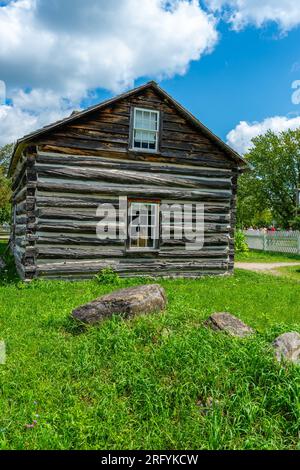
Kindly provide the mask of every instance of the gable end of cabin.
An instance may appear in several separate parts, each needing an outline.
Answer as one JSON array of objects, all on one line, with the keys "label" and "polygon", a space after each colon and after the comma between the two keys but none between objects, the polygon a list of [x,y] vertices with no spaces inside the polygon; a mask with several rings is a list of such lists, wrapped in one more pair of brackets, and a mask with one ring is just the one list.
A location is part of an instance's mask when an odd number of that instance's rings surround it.
[{"label": "gable end of cabin", "polygon": [[[32,134],[18,144],[11,166],[13,181],[13,206],[11,247],[20,276],[27,280],[38,277],[67,279],[90,278],[105,267],[110,266],[122,276],[177,276],[194,277],[209,274],[226,274],[232,272],[234,263],[234,231],[236,216],[236,196],[238,176],[244,166],[243,160],[202,126],[158,87],[149,85],[85,112],[73,115],[62,122]],[[204,208],[204,239],[202,249],[186,249],[191,244],[190,233],[198,220],[195,211],[196,206]],[[185,214],[190,225],[185,232],[182,224]],[[137,213],[141,216],[136,228]]]}]

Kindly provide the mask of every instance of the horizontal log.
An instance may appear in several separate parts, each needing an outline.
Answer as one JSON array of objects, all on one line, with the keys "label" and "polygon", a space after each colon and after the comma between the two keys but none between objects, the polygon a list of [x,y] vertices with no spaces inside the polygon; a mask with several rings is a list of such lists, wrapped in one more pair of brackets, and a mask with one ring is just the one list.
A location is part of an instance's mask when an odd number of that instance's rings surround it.
[{"label": "horizontal log", "polygon": [[[28,239],[31,241],[37,241],[38,244],[50,244],[54,245],[61,244],[73,244],[94,246],[99,245],[99,246],[114,245],[124,246],[124,240],[114,239],[100,240],[96,235],[87,233],[74,234],[70,233],[49,232],[47,233],[41,231],[34,235],[28,235]],[[217,233],[219,234],[205,234],[204,247],[211,246],[215,247],[220,246],[227,246],[230,239],[228,234]],[[176,240],[172,239],[168,240],[161,240],[160,245],[161,249],[170,249],[175,248],[181,250],[189,240],[184,239],[182,240]]]},{"label": "horizontal log", "polygon": [[[93,247],[71,246],[65,245],[61,246],[43,245],[32,249],[32,255],[38,256],[38,259],[87,259],[116,258],[120,257],[125,258],[130,258],[138,256],[136,252],[125,251],[125,247],[120,250],[117,246],[97,247]],[[157,253],[145,252],[139,252],[139,258],[189,258],[204,258],[207,260],[213,260],[217,258],[221,258],[226,261],[228,254],[228,249],[210,250],[206,248],[205,250],[192,251],[188,250],[164,250]]]},{"label": "horizontal log", "polygon": [[120,249],[109,246],[101,248],[94,248],[88,247],[84,248],[80,247],[72,248],[68,246],[63,247],[41,246],[36,246],[36,253],[39,263],[41,259],[53,259],[57,260],[66,259],[90,259],[115,258],[119,258],[124,256],[124,248]]},{"label": "horizontal log", "polygon": [[63,147],[81,149],[93,151],[99,151],[106,150],[111,152],[121,150],[119,151],[125,150],[126,152],[128,146],[127,142],[115,144],[111,142],[101,142],[97,140],[93,140],[86,138],[74,138],[67,136],[69,135],[64,136],[52,134],[51,136],[44,136],[42,140],[43,145],[53,146],[59,146]]},{"label": "horizontal log", "polygon": [[[89,221],[93,221],[97,224],[100,218],[97,214],[97,206],[94,208],[87,208],[81,209],[77,208],[72,210],[69,207],[63,208],[42,207],[36,210],[35,215],[40,219],[52,221],[52,219],[58,220]],[[195,215],[183,209],[181,218],[177,217],[174,219],[171,213],[170,217],[163,211],[162,226],[171,226],[178,225],[180,221],[186,224],[196,223],[197,221]],[[230,218],[230,214],[204,214],[204,220],[208,223],[219,223],[228,225]],[[114,207],[115,213],[107,216],[104,218],[109,222],[113,222],[117,220],[126,220],[127,211],[119,210],[118,206],[112,204]],[[26,221],[23,214],[20,218],[16,218],[19,223]]]},{"label": "horizontal log", "polygon": [[[34,228],[39,231],[50,232],[56,232],[60,233],[65,232],[77,232],[78,234],[83,233],[95,233],[96,235],[97,222],[87,222],[72,220],[45,220],[39,219],[34,227],[29,224],[29,228]],[[228,232],[228,228],[227,224],[204,223],[204,230],[206,234],[218,232]],[[174,233],[174,224],[169,231],[169,227],[163,225],[161,228],[162,234],[168,234],[170,230],[171,238]],[[120,222],[115,223],[111,222],[110,227],[115,226],[117,230],[124,230],[124,225],[121,218]],[[185,227],[186,229],[194,227]],[[177,227],[175,224],[175,228]]]},{"label": "horizontal log", "polygon": [[95,129],[91,129],[84,127],[78,126],[76,127],[70,126],[64,131],[59,131],[55,132],[54,137],[58,137],[60,138],[65,136],[77,139],[84,139],[95,140],[99,142],[108,142],[116,144],[123,144],[128,145],[129,134],[128,130],[121,132],[119,132],[114,128],[113,132],[103,132],[102,128]]},{"label": "horizontal log", "polygon": [[124,240],[118,239],[99,239],[94,232],[92,233],[88,233],[86,232],[77,234],[69,233],[70,232],[64,233],[56,232],[52,231],[48,232],[42,231],[38,231],[31,239],[31,241],[37,241],[38,244],[50,244],[54,245],[59,244],[86,244],[90,246],[98,245],[101,246],[124,246]]},{"label": "horizontal log", "polygon": [[231,189],[231,182],[220,178],[207,178],[193,177],[185,178],[181,175],[174,176],[161,173],[142,172],[117,169],[96,169],[80,168],[76,166],[63,167],[63,166],[45,165],[37,165],[38,177],[62,178],[86,180],[90,183],[93,181],[101,181],[118,184],[131,185],[150,185],[166,187],[198,188],[227,189]]},{"label": "horizontal log", "polygon": [[27,214],[22,214],[24,215],[20,215],[16,216],[16,224],[23,225],[21,224],[26,224],[27,220]]},{"label": "horizontal log", "polygon": [[[227,270],[222,269],[218,270],[203,270],[198,272],[194,271],[181,273],[168,271],[167,273],[144,273],[142,276],[143,277],[151,279],[155,278],[176,279],[181,278],[188,279],[196,279],[201,278],[207,276],[219,276],[223,277],[232,274],[232,270],[228,268]],[[55,280],[75,282],[76,281],[88,280],[94,277],[94,274],[81,273],[77,274],[53,274],[49,273],[47,274],[39,274],[39,277],[48,280]],[[120,278],[128,278],[141,277],[140,273],[119,273]]]},{"label": "horizontal log", "polygon": [[236,168],[236,163],[229,160],[219,160],[212,155],[209,151],[205,152],[204,151],[193,154],[184,154],[184,152],[176,152],[152,153],[132,151],[125,149],[121,151],[116,149],[113,151],[90,149],[70,147],[61,145],[57,142],[54,144],[39,144],[40,151],[46,152],[66,154],[94,156],[100,155],[102,158],[106,157],[116,159],[138,161],[143,161],[159,163],[164,163],[184,165],[190,165],[213,168],[231,169]]},{"label": "horizontal log", "polygon": [[180,273],[195,271],[202,271],[209,270],[213,272],[215,270],[227,270],[228,266],[228,262],[215,260],[213,261],[200,261],[198,260],[188,261],[184,259],[170,260],[152,260],[137,258],[139,259],[122,260],[122,263],[118,260],[112,259],[93,262],[74,262],[66,261],[59,263],[52,263],[37,265],[37,272],[40,274],[45,274],[49,273],[62,274],[83,273],[88,271],[90,273],[96,273],[107,267],[111,267],[119,273],[140,273],[141,276],[144,273],[153,273],[157,275],[164,273],[168,273],[170,271]]},{"label": "horizontal log", "polygon": [[[185,243],[190,242],[194,242],[194,240],[186,239],[184,236],[184,232],[180,232],[182,231],[177,227],[162,227],[161,232],[161,243],[163,243],[168,242],[173,240],[178,241],[180,241],[182,237],[181,233],[183,233],[183,238],[185,242]],[[205,224],[204,232],[206,235],[218,233],[227,235],[228,233],[228,228],[225,226],[214,224]],[[186,230],[192,230],[189,226]],[[198,239],[200,235],[198,233]]]},{"label": "horizontal log", "polygon": [[51,196],[45,196],[40,192],[37,196],[37,207],[42,208],[46,207],[53,208],[97,208],[101,204],[105,204],[107,203],[112,204],[116,207],[118,207],[119,199],[112,196],[108,196],[100,195],[96,196],[86,195],[81,195],[79,198],[78,195],[69,195],[69,197],[61,196],[49,195]]},{"label": "horizontal log", "polygon": [[[86,223],[74,221],[66,221],[56,220],[58,221],[39,220],[35,227],[37,231],[51,232],[62,233],[85,233],[96,234],[96,223],[92,223],[86,222]],[[122,226],[120,223],[120,230],[124,228]],[[118,230],[118,226],[116,224],[116,230]]]},{"label": "horizontal log", "polygon": [[115,123],[108,120],[103,117],[100,124],[96,121],[89,120],[78,122],[74,122],[67,127],[71,129],[75,129],[100,132],[104,134],[115,133],[128,136],[129,134],[129,122],[123,123]]},{"label": "horizontal log", "polygon": [[[229,235],[226,233],[205,233],[204,240],[204,246],[218,246],[220,245],[227,246],[230,239]],[[188,240],[184,236],[182,240],[168,239],[164,239],[160,240],[160,248],[176,246],[177,247],[186,245],[186,243],[190,243],[190,240]]]},{"label": "horizontal log", "polygon": [[21,203],[15,204],[16,208],[16,215],[21,215],[25,213],[26,211],[27,206],[26,201],[27,200],[22,200],[24,201],[19,202]]},{"label": "horizontal log", "polygon": [[141,188],[137,187],[127,187],[115,185],[108,185],[92,183],[66,182],[61,183],[49,181],[38,181],[37,186],[37,190],[48,192],[55,192],[55,191],[89,194],[99,194],[119,195],[144,198],[145,197],[165,198],[179,200],[215,201],[229,201],[231,196],[231,191],[220,190],[215,192],[203,190],[177,189],[169,188],[171,189],[146,187]]},{"label": "horizontal log", "polygon": [[[96,213],[96,208],[92,209],[87,208],[83,209],[69,210],[69,208],[41,208],[36,211],[37,217],[42,220],[47,220],[58,219],[78,221],[94,221],[94,223],[98,223],[101,219]],[[106,216],[105,218],[108,222],[112,222],[116,220],[122,220],[124,221],[128,211],[123,211],[118,209],[118,207],[114,207],[115,213],[110,216]]]},{"label": "horizontal log", "polygon": [[220,168],[216,169],[192,167],[180,165],[172,165],[163,163],[157,164],[153,162],[140,162],[129,160],[121,161],[117,161],[112,158],[96,156],[64,155],[55,153],[39,152],[37,159],[37,164],[55,165],[78,166],[86,168],[92,167],[108,169],[146,171],[153,173],[162,173],[201,177],[208,177],[231,178],[233,173],[230,169],[224,169]]},{"label": "horizontal log", "polygon": [[15,228],[15,235],[22,235],[26,234],[26,226],[25,224],[23,225],[16,225]]},{"label": "horizontal log", "polygon": [[20,246],[25,247],[27,243],[26,240],[26,235],[22,235],[20,236],[16,236],[14,240],[14,242],[15,244]]}]

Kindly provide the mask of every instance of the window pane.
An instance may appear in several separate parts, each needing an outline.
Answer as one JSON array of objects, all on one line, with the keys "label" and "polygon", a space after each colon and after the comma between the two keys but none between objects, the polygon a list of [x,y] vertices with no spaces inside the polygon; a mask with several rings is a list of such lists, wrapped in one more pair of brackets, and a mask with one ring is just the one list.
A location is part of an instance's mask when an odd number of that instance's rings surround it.
[{"label": "window pane", "polygon": [[139,148],[149,149],[150,148],[155,150],[156,144],[156,132],[145,131],[135,130],[134,133],[134,147]]},{"label": "window pane", "polygon": [[153,130],[157,130],[157,123],[158,125],[157,114],[155,113],[151,113],[150,125],[150,129]]},{"label": "window pane", "polygon": [[157,113],[149,111],[143,110],[135,110],[135,116],[134,125],[135,129],[139,129],[157,131],[158,129],[158,117]]},{"label": "window pane", "polygon": [[148,136],[147,140],[152,143],[154,142],[155,144],[156,138],[156,133],[152,132],[148,132]]},{"label": "window pane", "polygon": [[150,123],[150,130],[156,131],[157,129],[157,123],[155,121],[151,120]]},{"label": "window pane", "polygon": [[143,120],[141,119],[136,119],[135,122],[135,128],[138,129],[143,129]]},{"label": "window pane", "polygon": [[143,131],[137,130],[135,132],[135,140],[137,140],[142,141],[143,139]]},{"label": "window pane", "polygon": [[142,141],[147,142],[149,140],[149,136],[148,132],[144,131],[142,131],[141,134],[141,140],[144,140]]}]

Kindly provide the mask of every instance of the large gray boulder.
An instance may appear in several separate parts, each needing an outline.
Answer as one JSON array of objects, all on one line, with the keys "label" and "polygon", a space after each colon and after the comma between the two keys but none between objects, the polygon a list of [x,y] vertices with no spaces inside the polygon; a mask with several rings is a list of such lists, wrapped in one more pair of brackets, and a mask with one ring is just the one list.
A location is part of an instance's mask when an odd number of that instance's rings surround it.
[{"label": "large gray boulder", "polygon": [[149,313],[163,310],[166,306],[167,302],[165,291],[159,284],[148,284],[139,286],[122,289],[120,289],[77,308],[72,313],[73,317],[78,320],[86,323],[93,324],[98,322],[115,314],[120,314],[125,317],[133,316],[144,313]]},{"label": "large gray boulder", "polygon": [[275,356],[279,363],[284,360],[289,361],[293,363],[300,364],[300,334],[296,332],[288,332],[282,334],[275,339],[273,343],[273,346],[275,350]]},{"label": "large gray boulder", "polygon": [[238,318],[234,316],[227,312],[216,312],[211,315],[205,323],[205,325],[209,327],[214,330],[223,331],[233,336],[240,337],[245,337],[255,333],[255,330],[250,327],[244,323]]}]

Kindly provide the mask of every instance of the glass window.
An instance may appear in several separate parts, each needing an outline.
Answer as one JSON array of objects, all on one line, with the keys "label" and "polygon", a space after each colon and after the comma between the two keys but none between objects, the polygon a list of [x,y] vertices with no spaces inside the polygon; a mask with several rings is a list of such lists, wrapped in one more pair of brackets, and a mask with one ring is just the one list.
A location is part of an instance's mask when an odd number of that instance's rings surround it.
[{"label": "glass window", "polygon": [[136,250],[149,251],[158,249],[159,243],[159,203],[153,202],[129,202],[128,211],[128,248],[133,251]]},{"label": "glass window", "polygon": [[135,108],[134,111],[133,136],[133,149],[140,149],[148,151],[157,151],[158,147],[159,118],[159,112],[139,108]]}]

